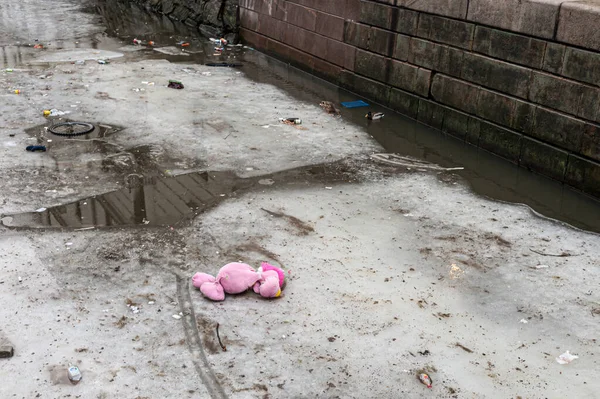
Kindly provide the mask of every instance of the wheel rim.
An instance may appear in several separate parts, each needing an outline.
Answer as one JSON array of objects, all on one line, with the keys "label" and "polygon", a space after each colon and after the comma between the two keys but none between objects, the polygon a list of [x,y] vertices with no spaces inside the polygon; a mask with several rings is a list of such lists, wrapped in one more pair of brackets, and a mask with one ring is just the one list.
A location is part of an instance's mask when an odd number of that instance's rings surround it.
[{"label": "wheel rim", "polygon": [[94,125],[84,122],[63,122],[49,127],[49,132],[55,135],[62,136],[76,136],[88,134],[94,130]]}]

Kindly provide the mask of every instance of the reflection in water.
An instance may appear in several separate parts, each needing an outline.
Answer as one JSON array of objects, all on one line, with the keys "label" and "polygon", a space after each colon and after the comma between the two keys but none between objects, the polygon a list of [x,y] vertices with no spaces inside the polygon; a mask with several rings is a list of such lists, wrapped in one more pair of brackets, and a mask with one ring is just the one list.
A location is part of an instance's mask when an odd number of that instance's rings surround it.
[{"label": "reflection in water", "polygon": [[71,203],[34,212],[7,216],[2,220],[3,224],[10,227],[62,227],[79,228],[108,226],[151,225],[155,226],[172,225],[190,219],[239,190],[250,187],[253,183],[253,179],[242,179],[229,172],[200,172],[165,178],[151,178],[143,180],[131,177],[128,187],[120,190],[88,198]]}]

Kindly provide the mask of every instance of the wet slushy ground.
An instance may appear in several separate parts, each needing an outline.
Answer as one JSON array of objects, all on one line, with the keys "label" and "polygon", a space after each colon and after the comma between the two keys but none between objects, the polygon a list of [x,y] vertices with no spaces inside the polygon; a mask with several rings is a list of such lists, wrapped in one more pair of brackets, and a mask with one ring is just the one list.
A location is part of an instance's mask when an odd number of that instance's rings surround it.
[{"label": "wet slushy ground", "polygon": [[[2,171],[0,249],[1,345],[13,345],[14,357],[0,360],[0,397],[165,398],[498,398],[592,398],[600,387],[594,376],[598,367],[599,273],[599,237],[579,227],[598,231],[598,207],[596,201],[388,112],[378,124],[364,119],[365,109],[343,111],[338,119],[321,110],[318,102],[354,100],[358,98],[239,45],[215,53],[213,44],[186,28],[116,1],[81,4],[53,0],[44,2],[0,0],[0,98],[0,167]],[[215,274],[222,265],[239,260],[256,267],[264,260],[285,268],[288,280],[282,299],[267,301],[250,292],[211,303],[189,284],[196,271]],[[91,122],[96,128],[91,133],[69,138],[52,134],[48,128],[67,121]],[[76,386],[67,381],[67,367],[76,364],[84,377]],[[555,358],[567,351],[578,356],[571,364],[559,364]],[[241,68],[208,67],[207,62],[243,63]],[[431,390],[416,379],[423,370],[432,376]],[[293,127],[278,120],[298,116],[304,123]],[[26,152],[28,145],[45,145],[47,152]],[[66,114],[44,118],[43,111],[53,108]],[[183,90],[167,88],[170,79],[183,82]],[[132,44],[134,39],[155,42],[154,46]],[[221,350],[216,333],[217,324],[226,351]],[[372,156],[393,151],[400,157]]]}]

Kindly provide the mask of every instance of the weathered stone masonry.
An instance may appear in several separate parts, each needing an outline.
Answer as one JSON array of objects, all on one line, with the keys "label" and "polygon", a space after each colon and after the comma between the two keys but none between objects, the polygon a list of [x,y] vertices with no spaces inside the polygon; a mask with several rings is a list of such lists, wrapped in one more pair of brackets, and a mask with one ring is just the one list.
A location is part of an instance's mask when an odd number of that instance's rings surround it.
[{"label": "weathered stone masonry", "polygon": [[551,177],[600,198],[600,1],[516,0],[239,0],[241,33],[244,40],[262,50],[467,142],[490,151],[522,166]]}]

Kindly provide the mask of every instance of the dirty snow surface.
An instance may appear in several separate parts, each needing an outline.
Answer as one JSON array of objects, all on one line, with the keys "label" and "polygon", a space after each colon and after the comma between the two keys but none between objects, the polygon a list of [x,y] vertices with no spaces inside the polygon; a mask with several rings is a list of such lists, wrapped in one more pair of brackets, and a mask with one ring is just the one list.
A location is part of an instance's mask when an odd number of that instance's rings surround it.
[{"label": "dirty snow surface", "polygon": [[[81,199],[121,189],[137,190],[133,180],[142,179],[166,199],[187,195],[186,187],[172,188],[161,178],[204,170],[207,179],[227,170],[256,183],[220,193],[218,183],[210,194],[219,200],[192,219],[166,225],[118,225],[104,228],[72,229],[66,214],[48,213],[67,228],[0,228],[0,347],[13,346],[14,357],[0,359],[0,397],[5,398],[506,398],[598,398],[600,294],[600,237],[538,216],[523,206],[500,203],[476,196],[450,171],[419,172],[376,162],[368,156],[382,149],[362,128],[326,114],[316,102],[299,101],[281,88],[252,81],[240,69],[176,63],[154,57],[122,56],[102,66],[93,60],[103,54],[79,37],[78,51],[23,49],[29,60],[15,65],[12,72],[0,71],[0,169],[3,177],[0,204],[3,223],[12,215],[68,203],[87,205]],[[216,274],[222,265],[239,260],[257,267],[265,260],[285,269],[287,282],[281,298],[267,301],[250,292],[215,303],[204,298],[189,282],[196,271]],[[45,127],[67,120],[90,121],[97,126],[96,136],[65,140],[49,134]],[[120,209],[130,208],[116,199],[102,206],[117,221]],[[84,378],[75,386],[66,378],[69,365],[78,366]],[[0,0],[1,21],[12,18],[13,1]],[[294,127],[278,122],[288,116],[301,116],[304,124]],[[85,15],[72,11],[89,32],[97,28]],[[44,119],[45,108],[69,112],[59,118]],[[423,372],[430,375],[434,385],[430,390],[416,379]],[[555,359],[567,351],[578,357],[564,365]],[[167,89],[169,78],[183,81],[184,90]],[[26,145],[45,144],[47,152],[25,152]],[[58,18],[68,3],[63,1],[57,12],[39,18]],[[155,207],[187,206],[157,199]],[[15,41],[1,30],[2,44]],[[71,63],[73,54],[84,64]]]}]

